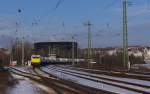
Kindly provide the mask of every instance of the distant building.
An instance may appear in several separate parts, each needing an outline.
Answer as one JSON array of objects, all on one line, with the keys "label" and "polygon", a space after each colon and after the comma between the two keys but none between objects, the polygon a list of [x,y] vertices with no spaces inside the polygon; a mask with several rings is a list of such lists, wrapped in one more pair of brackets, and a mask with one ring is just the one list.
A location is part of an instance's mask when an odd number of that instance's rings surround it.
[{"label": "distant building", "polygon": [[54,56],[55,54],[56,57],[61,58],[72,58],[72,54],[74,51],[74,58],[77,58],[77,52],[78,46],[76,42],[39,42],[34,44],[34,49],[38,50],[42,56],[47,56],[45,57]]},{"label": "distant building", "polygon": [[150,47],[145,47],[144,50],[144,58],[146,63],[150,63]]},{"label": "distant building", "polygon": [[[117,55],[117,53],[122,53],[123,51],[124,50],[120,47],[108,47],[104,48],[91,48],[92,55],[99,55],[99,57],[106,55],[112,56],[113,55]],[[145,47],[141,46],[129,46],[128,48],[128,52],[129,56],[134,55],[132,56],[139,57],[143,57],[144,55],[145,58],[149,58],[150,60],[150,48]],[[80,53],[82,56],[83,57],[87,58],[87,54],[88,50],[87,48],[83,49],[80,49]]]},{"label": "distant building", "polygon": [[[97,54],[102,55],[106,54],[110,55],[114,55],[119,51],[121,51],[117,48],[113,48],[110,47],[106,48],[91,48],[92,55]],[[84,49],[80,49],[80,54],[85,55],[83,56],[87,56],[88,52],[88,49],[86,48]]]},{"label": "distant building", "polygon": [[128,52],[129,56],[132,55],[134,55],[136,57],[142,57],[144,54],[144,47],[140,46],[129,46],[128,48]]},{"label": "distant building", "polygon": [[0,66],[4,66],[9,65],[10,61],[10,51],[9,50],[4,48],[0,48]]},{"label": "distant building", "polygon": [[4,48],[0,48],[0,53],[7,55],[11,54],[10,53],[10,51],[9,50]]}]

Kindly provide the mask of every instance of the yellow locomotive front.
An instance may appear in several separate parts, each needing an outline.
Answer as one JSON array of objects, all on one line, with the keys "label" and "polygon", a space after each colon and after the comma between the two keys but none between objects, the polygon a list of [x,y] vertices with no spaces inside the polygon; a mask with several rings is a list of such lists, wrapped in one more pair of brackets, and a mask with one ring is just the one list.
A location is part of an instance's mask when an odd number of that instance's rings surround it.
[{"label": "yellow locomotive front", "polygon": [[31,58],[31,63],[33,67],[39,66],[41,62],[41,56],[39,55],[32,55]]}]

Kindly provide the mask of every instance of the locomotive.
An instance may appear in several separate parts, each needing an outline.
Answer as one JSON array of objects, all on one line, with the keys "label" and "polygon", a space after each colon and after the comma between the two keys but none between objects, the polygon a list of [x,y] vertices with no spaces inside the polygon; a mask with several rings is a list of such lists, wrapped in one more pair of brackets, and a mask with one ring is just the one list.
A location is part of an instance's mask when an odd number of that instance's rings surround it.
[{"label": "locomotive", "polygon": [[40,65],[41,61],[41,56],[39,55],[32,55],[31,58],[31,65],[34,67],[32,68],[37,67]]}]

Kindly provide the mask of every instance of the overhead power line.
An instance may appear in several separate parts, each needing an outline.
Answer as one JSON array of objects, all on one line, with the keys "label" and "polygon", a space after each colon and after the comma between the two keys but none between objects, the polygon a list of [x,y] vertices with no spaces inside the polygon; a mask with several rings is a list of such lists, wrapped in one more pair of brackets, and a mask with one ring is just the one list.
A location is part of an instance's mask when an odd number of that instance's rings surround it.
[{"label": "overhead power line", "polygon": [[[46,13],[44,15],[39,17],[38,23],[42,21],[40,20],[42,20],[47,17],[48,15],[50,19],[52,17],[54,13],[64,1],[65,0],[58,0],[56,4],[53,8],[50,9],[52,10],[46,11]],[[51,16],[49,16],[49,15],[50,15]]]},{"label": "overhead power line", "polygon": [[56,5],[54,9],[56,10],[61,4],[64,0],[59,0]]},{"label": "overhead power line", "polygon": [[107,11],[106,10],[110,8],[115,4],[116,4],[116,0],[113,0],[113,1],[106,5],[103,9],[103,10]]}]

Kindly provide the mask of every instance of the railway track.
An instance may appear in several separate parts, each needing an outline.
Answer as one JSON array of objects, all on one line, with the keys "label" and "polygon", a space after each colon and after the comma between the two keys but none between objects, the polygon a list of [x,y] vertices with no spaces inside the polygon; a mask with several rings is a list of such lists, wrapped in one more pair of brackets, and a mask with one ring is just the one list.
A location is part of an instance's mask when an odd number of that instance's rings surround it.
[{"label": "railway track", "polygon": [[62,68],[58,67],[57,68],[64,71],[75,73],[78,74],[92,77],[97,78],[103,79],[107,80],[114,81],[122,83],[129,84],[133,85],[140,86],[148,88],[150,88],[150,82],[141,80],[133,79],[118,77],[116,77],[104,75],[93,74],[85,72],[78,71],[67,69]]},{"label": "railway track", "polygon": [[10,71],[15,74],[23,76],[29,78],[34,81],[39,82],[39,83],[47,86],[52,88],[57,94],[80,94],[80,92],[79,91],[72,88],[64,85],[64,84],[58,82],[57,79],[55,79],[51,77],[47,77],[42,75],[35,71],[35,72],[32,71],[31,73],[31,70],[25,71],[20,69],[14,68],[10,68]]},{"label": "railway track", "polygon": [[102,76],[98,75],[85,72],[77,71],[78,70],[73,70],[65,68],[54,66],[48,66],[46,67],[42,67],[42,70],[48,72],[46,73],[50,73],[50,74],[62,79],[68,80],[68,81],[76,83],[82,85],[94,88],[100,90],[106,91],[109,92],[118,93],[122,93],[122,91],[126,92],[126,94],[133,93],[133,94],[144,93],[144,94],[146,93],[150,93],[150,86],[149,81],[146,81],[134,79],[125,78],[123,79],[115,77],[106,76]]},{"label": "railway track", "polygon": [[[48,72],[42,69],[39,69],[45,73],[50,75],[51,76],[56,78],[60,80],[60,83],[63,83],[69,86],[74,87],[78,90],[79,90],[83,91],[79,94],[116,94],[110,91],[109,93],[107,90],[107,92],[103,90],[99,90],[95,88],[86,86],[84,85],[79,84],[75,82],[73,81],[75,80],[70,81],[69,82],[67,78],[67,80],[65,79],[59,78],[59,77]],[[71,79],[70,78],[70,80],[71,80]]]},{"label": "railway track", "polygon": [[[104,74],[112,76],[116,76],[121,77],[131,78],[145,80],[150,81],[150,75],[148,73],[144,74],[145,73],[140,73],[136,72],[136,73],[125,72],[113,71],[109,71],[99,70],[91,69],[79,68],[75,67],[67,66],[67,68],[74,70],[82,71],[87,72],[93,73],[96,74]],[[66,68],[63,66],[59,66],[64,68]]]},{"label": "railway track", "polygon": [[[101,91],[100,91],[96,89],[80,85],[73,82],[68,82],[68,80],[61,79],[57,78],[59,77],[53,76],[50,74],[42,70],[38,69],[32,70],[33,69],[28,69],[24,68],[24,69],[11,68],[11,71],[16,74],[17,74],[30,78],[35,81],[37,81],[37,78],[39,82],[45,84],[43,85],[47,84],[46,85],[51,87],[52,85],[53,87],[53,89],[59,94],[106,94],[109,92]],[[110,92],[108,93],[112,93],[112,94],[114,93]],[[43,75],[44,73],[44,77]],[[40,78],[40,82],[39,80]]]}]

